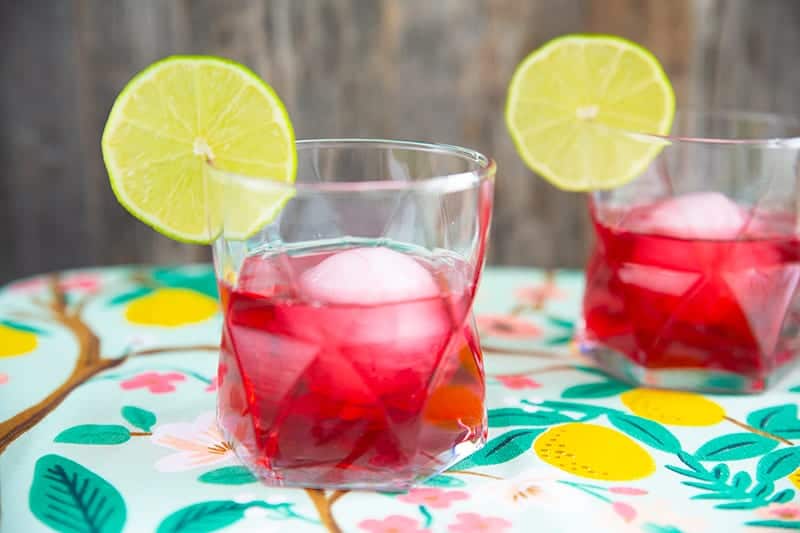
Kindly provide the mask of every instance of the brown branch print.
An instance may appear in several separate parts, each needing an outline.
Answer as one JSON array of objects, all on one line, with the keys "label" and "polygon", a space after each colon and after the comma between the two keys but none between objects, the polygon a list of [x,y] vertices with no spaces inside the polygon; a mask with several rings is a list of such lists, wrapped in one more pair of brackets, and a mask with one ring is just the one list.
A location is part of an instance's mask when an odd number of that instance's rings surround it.
[{"label": "brown branch print", "polygon": [[70,331],[78,345],[78,354],[71,372],[64,382],[39,402],[0,423],[0,455],[14,441],[38,423],[63,402],[66,397],[76,388],[99,373],[122,364],[130,357],[153,355],[169,352],[192,351],[217,351],[219,347],[209,345],[178,347],[163,347],[131,352],[118,358],[109,358],[100,356],[100,339],[82,319],[81,313],[85,305],[77,305],[72,310],[68,307],[65,294],[60,284],[60,277],[56,274],[50,276],[48,285],[52,300],[48,302],[36,299],[36,304],[49,311],[50,318]]},{"label": "brown branch print", "polygon": [[305,490],[315,507],[319,516],[321,523],[329,533],[342,533],[341,529],[338,525],[332,513],[332,508],[334,503],[348,492],[347,490],[337,490],[328,495],[321,489],[306,488]]}]

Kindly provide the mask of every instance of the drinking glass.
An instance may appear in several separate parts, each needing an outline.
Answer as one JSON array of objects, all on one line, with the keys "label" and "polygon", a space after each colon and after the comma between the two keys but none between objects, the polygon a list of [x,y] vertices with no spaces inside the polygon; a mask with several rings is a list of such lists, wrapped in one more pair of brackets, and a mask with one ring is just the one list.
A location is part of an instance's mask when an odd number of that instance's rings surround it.
[{"label": "drinking glass", "polygon": [[[223,432],[244,464],[270,485],[401,490],[450,466],[484,445],[487,430],[483,361],[471,308],[483,266],[492,205],[495,163],[477,152],[453,146],[400,141],[351,139],[298,141],[298,174],[294,186],[210,169],[217,182],[223,183],[222,232],[212,250],[225,315],[218,378],[218,419]],[[285,200],[254,234],[232,238],[230,228],[240,228],[244,202],[251,204],[265,190],[285,191]]]},{"label": "drinking glass", "polygon": [[755,392],[764,390],[781,375],[798,352],[800,323],[800,241],[798,234],[800,128],[795,120],[774,115],[736,112],[687,112],[677,114],[671,137],[628,133],[633,142],[660,144],[661,152],[640,176],[619,188],[591,193],[589,204],[595,235],[594,249],[587,267],[580,348],[611,373],[629,381],[657,387],[725,392]]}]

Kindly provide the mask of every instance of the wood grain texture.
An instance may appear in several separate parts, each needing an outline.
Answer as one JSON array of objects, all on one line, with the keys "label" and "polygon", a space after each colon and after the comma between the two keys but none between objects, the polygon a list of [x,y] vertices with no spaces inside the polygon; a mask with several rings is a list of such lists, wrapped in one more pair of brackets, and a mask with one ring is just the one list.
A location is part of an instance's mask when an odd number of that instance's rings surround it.
[{"label": "wood grain texture", "polygon": [[65,0],[58,2],[30,0],[23,2],[0,2],[0,165],[0,245],[4,251],[0,267],[0,283],[27,274],[75,266],[146,262],[168,263],[207,260],[209,249],[170,242],[131,217],[114,201],[100,157],[99,136],[114,97],[132,75],[156,59],[174,53],[217,53],[248,64],[274,86],[289,107],[299,137],[375,136],[429,140],[470,146],[496,158],[499,170],[490,263],[580,267],[585,259],[590,236],[583,196],[556,191],[526,168],[515,152],[501,117],[507,84],[513,69],[526,54],[555,35],[577,31],[615,33],[643,43],[661,59],[674,83],[681,103],[799,112],[800,70],[792,68],[791,54],[800,44],[800,3],[793,0],[455,0],[230,0]]}]

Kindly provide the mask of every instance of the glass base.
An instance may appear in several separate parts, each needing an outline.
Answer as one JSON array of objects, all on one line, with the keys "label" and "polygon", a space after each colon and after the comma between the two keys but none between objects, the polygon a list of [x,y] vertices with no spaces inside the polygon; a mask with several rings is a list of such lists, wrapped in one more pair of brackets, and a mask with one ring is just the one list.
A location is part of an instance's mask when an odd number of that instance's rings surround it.
[{"label": "glass base", "polygon": [[447,451],[436,456],[430,456],[424,464],[412,464],[397,468],[385,467],[377,467],[369,469],[358,468],[337,469],[337,463],[329,463],[294,467],[272,468],[266,467],[263,461],[252,455],[242,443],[234,444],[234,451],[241,463],[265,484],[269,486],[290,488],[340,489],[394,492],[405,492],[415,485],[444,472],[484,446],[487,440],[487,432],[484,428],[483,433],[457,444]]},{"label": "glass base", "polygon": [[578,343],[580,352],[595,362],[597,366],[620,380],[636,385],[649,387],[699,392],[739,394],[748,393],[761,393],[772,387],[787,374],[796,358],[789,358],[789,361],[768,374],[758,376],[754,376],[703,368],[648,368],[633,361],[627,356],[602,344],[579,336]]}]

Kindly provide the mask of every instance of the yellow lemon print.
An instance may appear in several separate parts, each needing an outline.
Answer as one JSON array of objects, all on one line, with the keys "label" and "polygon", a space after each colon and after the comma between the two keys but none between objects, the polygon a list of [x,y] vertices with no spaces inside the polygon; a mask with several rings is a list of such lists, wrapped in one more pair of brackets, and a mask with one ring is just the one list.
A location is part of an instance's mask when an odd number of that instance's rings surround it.
[{"label": "yellow lemon print", "polygon": [[638,388],[626,392],[621,395],[621,401],[636,415],[668,425],[689,426],[709,426],[719,423],[726,417],[726,413],[720,405],[698,394],[685,392]]},{"label": "yellow lemon print", "polygon": [[788,476],[787,477],[788,480],[798,489],[800,489],[800,469],[798,469]]},{"label": "yellow lemon print", "polygon": [[32,333],[11,328],[0,323],[0,358],[18,356],[26,354],[36,349],[38,342],[36,335]]},{"label": "yellow lemon print", "polygon": [[126,308],[125,317],[129,322],[140,325],[172,327],[205,321],[213,316],[219,310],[216,300],[192,290],[179,288],[159,289],[148,295],[134,301]]},{"label": "yellow lemon print", "polygon": [[611,481],[627,481],[639,479],[649,476],[655,471],[655,462],[648,452],[631,439],[616,430],[592,424],[575,422],[564,424],[550,428],[535,441],[533,448],[538,457],[548,464],[575,475],[587,478]]}]

